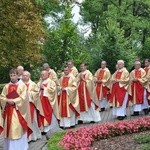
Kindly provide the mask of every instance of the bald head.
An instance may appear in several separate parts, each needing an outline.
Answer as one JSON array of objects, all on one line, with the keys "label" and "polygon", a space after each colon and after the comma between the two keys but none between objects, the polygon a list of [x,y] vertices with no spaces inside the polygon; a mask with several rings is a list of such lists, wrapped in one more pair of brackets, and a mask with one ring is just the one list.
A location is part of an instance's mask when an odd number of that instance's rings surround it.
[{"label": "bald head", "polygon": [[50,67],[48,63],[44,63],[43,66],[43,70],[49,71]]},{"label": "bald head", "polygon": [[124,66],[124,61],[122,60],[118,60],[117,63],[118,69],[122,69]]},{"label": "bald head", "polygon": [[41,76],[40,76],[42,80],[45,80],[49,78],[49,74],[48,71],[44,70],[41,72]]},{"label": "bald head", "polygon": [[18,76],[22,76],[24,69],[24,67],[22,66],[18,66],[17,68]]},{"label": "bald head", "polygon": [[31,76],[30,72],[26,71],[24,71],[22,77],[22,81],[26,83],[27,82],[30,80],[30,76]]},{"label": "bald head", "polygon": [[106,61],[102,61],[101,64],[101,68],[104,69],[106,67],[107,63]]},{"label": "bald head", "polygon": [[135,61],[134,64],[134,68],[137,70],[141,68],[141,62],[139,61]]}]

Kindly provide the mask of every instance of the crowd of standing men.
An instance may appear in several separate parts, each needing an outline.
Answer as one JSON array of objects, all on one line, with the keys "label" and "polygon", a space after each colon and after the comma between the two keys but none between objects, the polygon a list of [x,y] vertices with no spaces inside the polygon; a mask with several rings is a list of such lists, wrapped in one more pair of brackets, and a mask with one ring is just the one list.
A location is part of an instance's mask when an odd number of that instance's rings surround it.
[{"label": "crowd of standing men", "polygon": [[28,150],[28,141],[34,141],[41,138],[41,134],[45,134],[51,130],[61,127],[64,128],[71,128],[80,123],[92,123],[101,121],[101,119],[99,111],[104,111],[108,105],[112,108],[112,113],[116,116],[118,120],[123,120],[126,116],[126,109],[130,101],[133,105],[133,112],[132,116],[138,116],[142,110],[148,116],[150,101],[150,62],[147,58],[145,61],[145,68],[141,68],[141,62],[137,60],[134,63],[134,69],[129,73],[126,68],[123,60],[118,60],[116,66],[116,72],[112,76],[107,66],[106,60],[101,62],[101,66],[94,75],[88,70],[88,66],[85,62],[80,65],[80,74],[72,61],[68,61],[64,67],[60,79],[58,79],[56,72],[50,68],[49,64],[45,63],[41,72],[40,78],[37,84],[31,80],[31,76],[29,72],[24,70],[23,66],[19,66],[15,69],[11,69],[9,73],[11,82],[5,85],[0,96],[1,113],[0,114],[0,132],[4,137],[4,150]]}]

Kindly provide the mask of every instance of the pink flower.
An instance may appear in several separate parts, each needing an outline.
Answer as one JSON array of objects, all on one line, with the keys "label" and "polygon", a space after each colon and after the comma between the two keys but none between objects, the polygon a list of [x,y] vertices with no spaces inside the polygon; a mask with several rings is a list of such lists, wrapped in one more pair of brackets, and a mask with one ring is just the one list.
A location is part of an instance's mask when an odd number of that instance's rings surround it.
[{"label": "pink flower", "polygon": [[62,141],[59,142],[59,145],[63,146],[65,150],[89,150],[91,149],[91,145],[93,141],[107,138],[119,135],[128,134],[129,134],[146,130],[150,130],[150,117],[143,117],[145,118],[141,118],[130,121],[126,121],[111,123],[105,123],[100,125],[85,127],[80,127],[79,129],[75,130],[69,130],[63,137]]}]

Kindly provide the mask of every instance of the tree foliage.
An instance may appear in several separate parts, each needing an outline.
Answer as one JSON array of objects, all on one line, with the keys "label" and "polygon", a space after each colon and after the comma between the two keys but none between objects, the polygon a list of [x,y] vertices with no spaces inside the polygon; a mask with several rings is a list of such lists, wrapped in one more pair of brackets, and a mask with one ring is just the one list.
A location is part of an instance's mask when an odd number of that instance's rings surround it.
[{"label": "tree foliage", "polygon": [[43,52],[47,61],[54,67],[56,67],[59,71],[64,63],[64,62],[70,59],[74,60],[76,64],[82,63],[80,62],[88,59],[88,54],[85,52],[84,43],[83,37],[79,34],[77,27],[77,24],[74,24],[72,20],[71,7],[70,3],[68,2],[67,2],[63,4],[64,9],[65,7],[64,11],[61,12],[62,16],[63,17],[58,17],[58,19],[56,21],[56,26],[53,26],[48,29],[48,34],[47,34],[45,46]]},{"label": "tree foliage", "polygon": [[[150,15],[150,0],[139,1],[141,0],[117,0],[119,1],[113,0],[112,1],[106,0],[95,0],[91,1],[89,0],[85,0],[81,8],[81,15],[82,13],[84,23],[90,23],[92,31],[91,35],[88,40],[89,50],[96,54],[92,56],[100,56],[99,58],[93,59],[93,64],[97,65],[100,60],[106,60],[111,70],[114,71],[116,62],[119,59],[124,59],[126,62],[128,68],[131,68],[134,58],[138,57],[145,58],[149,48],[148,43],[149,43],[150,21],[149,23]],[[96,68],[96,65],[91,67]]]},{"label": "tree foliage", "polygon": [[43,36],[44,32],[42,19],[37,6],[35,2],[31,0],[2,0],[0,4],[0,35],[0,56],[1,54],[0,65],[1,67],[16,66],[20,64],[24,65],[29,64],[36,64],[41,61],[41,56],[40,54],[41,46],[38,42]]}]

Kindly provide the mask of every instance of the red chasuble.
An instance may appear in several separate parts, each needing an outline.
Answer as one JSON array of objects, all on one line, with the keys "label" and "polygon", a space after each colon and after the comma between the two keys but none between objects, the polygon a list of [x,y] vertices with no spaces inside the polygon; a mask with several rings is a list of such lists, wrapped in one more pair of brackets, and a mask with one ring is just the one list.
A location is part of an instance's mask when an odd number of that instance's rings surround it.
[{"label": "red chasuble", "polygon": [[[85,102],[86,102],[89,109],[91,106],[91,99],[87,88],[86,85],[85,81],[81,80],[80,81],[78,88],[79,98],[80,111],[82,112],[86,111],[85,106]],[[87,74],[83,75],[83,78],[85,78],[85,75]]]},{"label": "red chasuble", "polygon": [[[126,92],[125,88],[124,87],[120,87],[119,84],[119,82],[115,82],[117,83],[113,84],[111,96],[111,100],[112,102],[115,98],[115,106],[117,106],[117,101],[119,104],[119,106],[122,106],[123,102]],[[122,74],[122,72],[117,72],[115,77],[116,79],[120,79]]]},{"label": "red chasuble", "polygon": [[[23,117],[22,116],[20,112],[19,111],[18,109],[17,111],[15,104],[13,105],[7,103],[5,107],[4,116],[4,120],[5,122],[7,117],[7,138],[9,135],[9,130],[12,123],[12,115],[14,110],[17,112],[18,118],[21,125],[25,132],[26,130],[28,135],[29,136],[32,132],[32,130],[28,128],[27,123]],[[16,85],[10,84],[8,87],[8,94],[6,96],[7,99],[14,99],[19,97],[18,93],[17,92],[18,85]]]},{"label": "red chasuble", "polygon": [[[146,73],[146,75],[147,75],[150,68],[146,67],[144,69]],[[150,97],[150,92],[147,91],[147,98]],[[150,105],[150,100],[148,100],[148,104]],[[149,86],[150,88],[150,83]]]},{"label": "red chasuble", "polygon": [[[44,96],[43,97],[44,91],[45,90],[41,90],[40,98],[44,114],[44,116],[42,116],[38,111],[38,123],[39,127],[44,126],[44,118],[49,124],[50,126],[51,123],[53,110],[49,101],[48,97]],[[47,87],[47,84],[42,84],[46,87]]]},{"label": "red chasuble", "polygon": [[[61,117],[67,117],[67,95],[66,91],[62,91],[61,98]],[[62,87],[65,88],[68,86],[69,77],[64,77],[62,81]]]},{"label": "red chasuble", "polygon": [[[108,91],[108,87],[102,85],[102,83],[96,83],[96,92],[98,100],[100,100],[100,90],[102,89],[103,98],[106,98],[107,96]],[[103,69],[102,68],[99,72],[98,76],[98,80],[102,80],[104,75],[105,70]]]},{"label": "red chasuble", "polygon": [[[139,81],[133,81],[132,84],[132,88],[131,86],[132,90],[132,96],[133,98],[135,94],[136,97],[136,104],[142,104],[143,103],[144,91],[144,85],[143,87]],[[141,71],[139,70],[135,70],[135,78],[136,78],[140,79],[141,77]]]},{"label": "red chasuble", "polygon": [[[60,98],[61,104],[61,117],[68,117],[67,112],[67,92],[66,91],[62,91]],[[62,83],[62,87],[64,88],[68,87],[68,85],[70,77],[63,77]],[[69,106],[72,111],[75,112],[76,116],[79,116],[79,114],[75,109],[71,103],[70,102]]]},{"label": "red chasuble", "polygon": [[[29,102],[30,108],[31,120],[33,123],[34,115],[34,111],[35,107],[33,103],[34,102]],[[26,83],[25,85],[26,85],[28,91],[29,87],[29,84]]]}]

